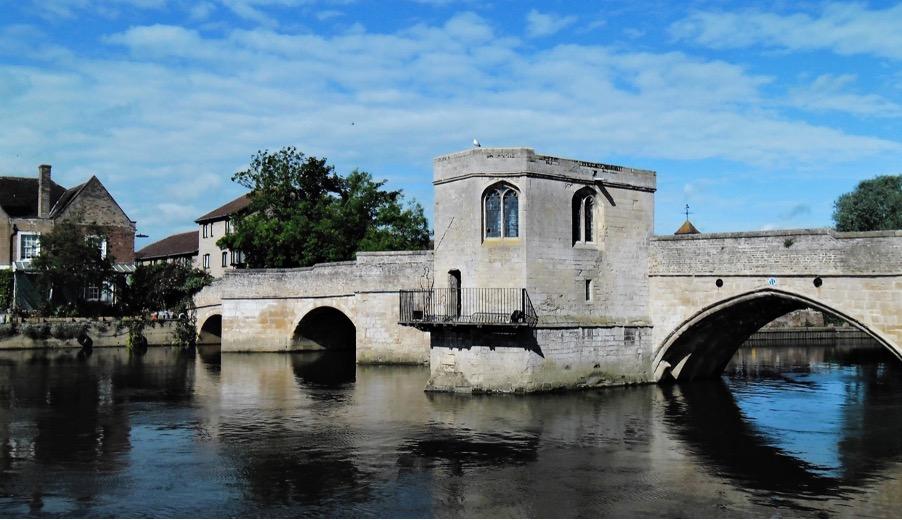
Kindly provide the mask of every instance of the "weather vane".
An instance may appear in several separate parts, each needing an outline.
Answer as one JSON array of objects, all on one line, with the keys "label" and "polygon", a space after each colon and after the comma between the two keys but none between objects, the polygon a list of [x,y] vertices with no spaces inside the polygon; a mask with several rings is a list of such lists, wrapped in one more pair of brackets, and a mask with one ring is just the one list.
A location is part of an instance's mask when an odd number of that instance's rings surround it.
[{"label": "weather vane", "polygon": [[685,206],[685,213],[686,219],[688,222],[690,213],[689,209],[689,205],[687,203]]}]

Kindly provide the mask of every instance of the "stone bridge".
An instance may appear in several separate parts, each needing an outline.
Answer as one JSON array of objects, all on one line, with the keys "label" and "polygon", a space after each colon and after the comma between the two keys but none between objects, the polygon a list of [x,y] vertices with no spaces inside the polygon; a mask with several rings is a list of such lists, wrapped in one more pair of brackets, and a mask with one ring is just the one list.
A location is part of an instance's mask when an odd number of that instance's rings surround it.
[{"label": "stone bridge", "polygon": [[355,350],[357,363],[427,363],[429,356],[429,337],[427,333],[399,325],[399,289],[428,287],[431,280],[432,252],[359,252],[355,261],[320,264],[308,268],[244,270],[232,271],[201,292],[195,299],[200,339],[202,343],[221,343],[222,352],[256,352],[302,350]]},{"label": "stone bridge", "polygon": [[[460,354],[485,350],[472,362],[527,375],[534,389],[496,388],[500,391],[531,391],[541,389],[539,380],[554,374],[553,388],[616,384],[617,379],[590,382],[578,371],[606,371],[622,381],[647,382],[709,378],[719,374],[745,339],[765,324],[790,311],[810,306],[850,322],[902,359],[902,232],[839,233],[828,230],[792,230],[649,237],[647,263],[620,268],[645,270],[647,287],[639,287],[629,305],[638,308],[646,305],[648,319],[635,326],[643,330],[628,338],[623,326],[599,324],[547,325],[542,315],[518,358],[503,348],[483,349],[485,338],[474,333],[472,346],[458,345],[449,351]],[[223,352],[252,352],[326,349],[355,351],[357,363],[430,363],[430,351],[443,346],[430,339],[430,333],[400,325],[399,290],[432,287],[433,252],[359,253],[355,261],[324,264],[298,269],[238,270],[230,273],[197,295],[198,325],[202,342],[220,342]],[[490,357],[502,355],[514,360],[496,366]],[[459,363],[457,370],[477,372],[480,368]],[[508,343],[520,336],[502,335]],[[575,374],[569,384],[565,374]]]},{"label": "stone bridge", "polygon": [[649,312],[653,330],[652,380],[689,380],[719,375],[743,340],[768,322],[790,311],[810,307],[838,317],[865,332],[902,359],[902,231],[855,233],[839,233],[828,230],[791,230],[785,231],[659,236],[651,238],[649,257]]}]

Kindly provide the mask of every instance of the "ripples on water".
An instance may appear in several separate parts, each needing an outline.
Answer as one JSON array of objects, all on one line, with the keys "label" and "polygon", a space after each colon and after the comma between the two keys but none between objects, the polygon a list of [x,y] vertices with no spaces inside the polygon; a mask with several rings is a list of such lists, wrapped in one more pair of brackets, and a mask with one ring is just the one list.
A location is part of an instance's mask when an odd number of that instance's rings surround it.
[{"label": "ripples on water", "polygon": [[205,351],[192,358],[166,348],[152,349],[142,358],[130,358],[125,351],[98,349],[85,361],[68,352],[0,352],[0,516],[392,516],[487,517],[710,516],[897,516],[902,499],[902,369],[883,351],[848,347],[748,348],[739,352],[722,380],[678,386],[642,386],[572,394],[527,396],[455,396],[423,393],[428,371],[422,367],[355,367],[349,357],[321,354],[227,354]]}]

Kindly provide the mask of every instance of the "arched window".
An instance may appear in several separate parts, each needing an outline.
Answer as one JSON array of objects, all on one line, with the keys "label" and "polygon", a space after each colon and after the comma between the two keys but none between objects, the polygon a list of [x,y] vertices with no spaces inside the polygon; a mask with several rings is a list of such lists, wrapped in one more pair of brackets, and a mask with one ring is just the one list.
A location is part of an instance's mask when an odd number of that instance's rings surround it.
[{"label": "arched window", "polygon": [[483,229],[485,238],[515,238],[519,236],[519,192],[513,187],[506,184],[500,184],[490,187],[484,194],[483,203],[484,222]]},{"label": "arched window", "polygon": [[583,188],[574,195],[572,209],[572,228],[573,232],[572,239],[573,243],[595,243],[595,215],[596,205],[595,192],[590,188]]}]

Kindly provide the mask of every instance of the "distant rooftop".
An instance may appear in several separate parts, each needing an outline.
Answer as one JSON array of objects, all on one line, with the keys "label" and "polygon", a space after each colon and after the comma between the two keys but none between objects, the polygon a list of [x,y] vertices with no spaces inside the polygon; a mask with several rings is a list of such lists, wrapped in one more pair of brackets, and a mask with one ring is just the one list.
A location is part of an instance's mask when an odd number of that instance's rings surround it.
[{"label": "distant rooftop", "polygon": [[687,218],[681,226],[673,235],[681,235],[700,234],[700,232]]},{"label": "distant rooftop", "polygon": [[198,218],[195,222],[202,223],[217,220],[224,219],[244,209],[249,206],[250,202],[249,194],[245,194],[221,206]]},{"label": "distant rooftop", "polygon": [[135,256],[136,260],[145,260],[197,254],[199,247],[198,231],[194,230],[169,236],[163,239],[148,245],[136,252]]}]

